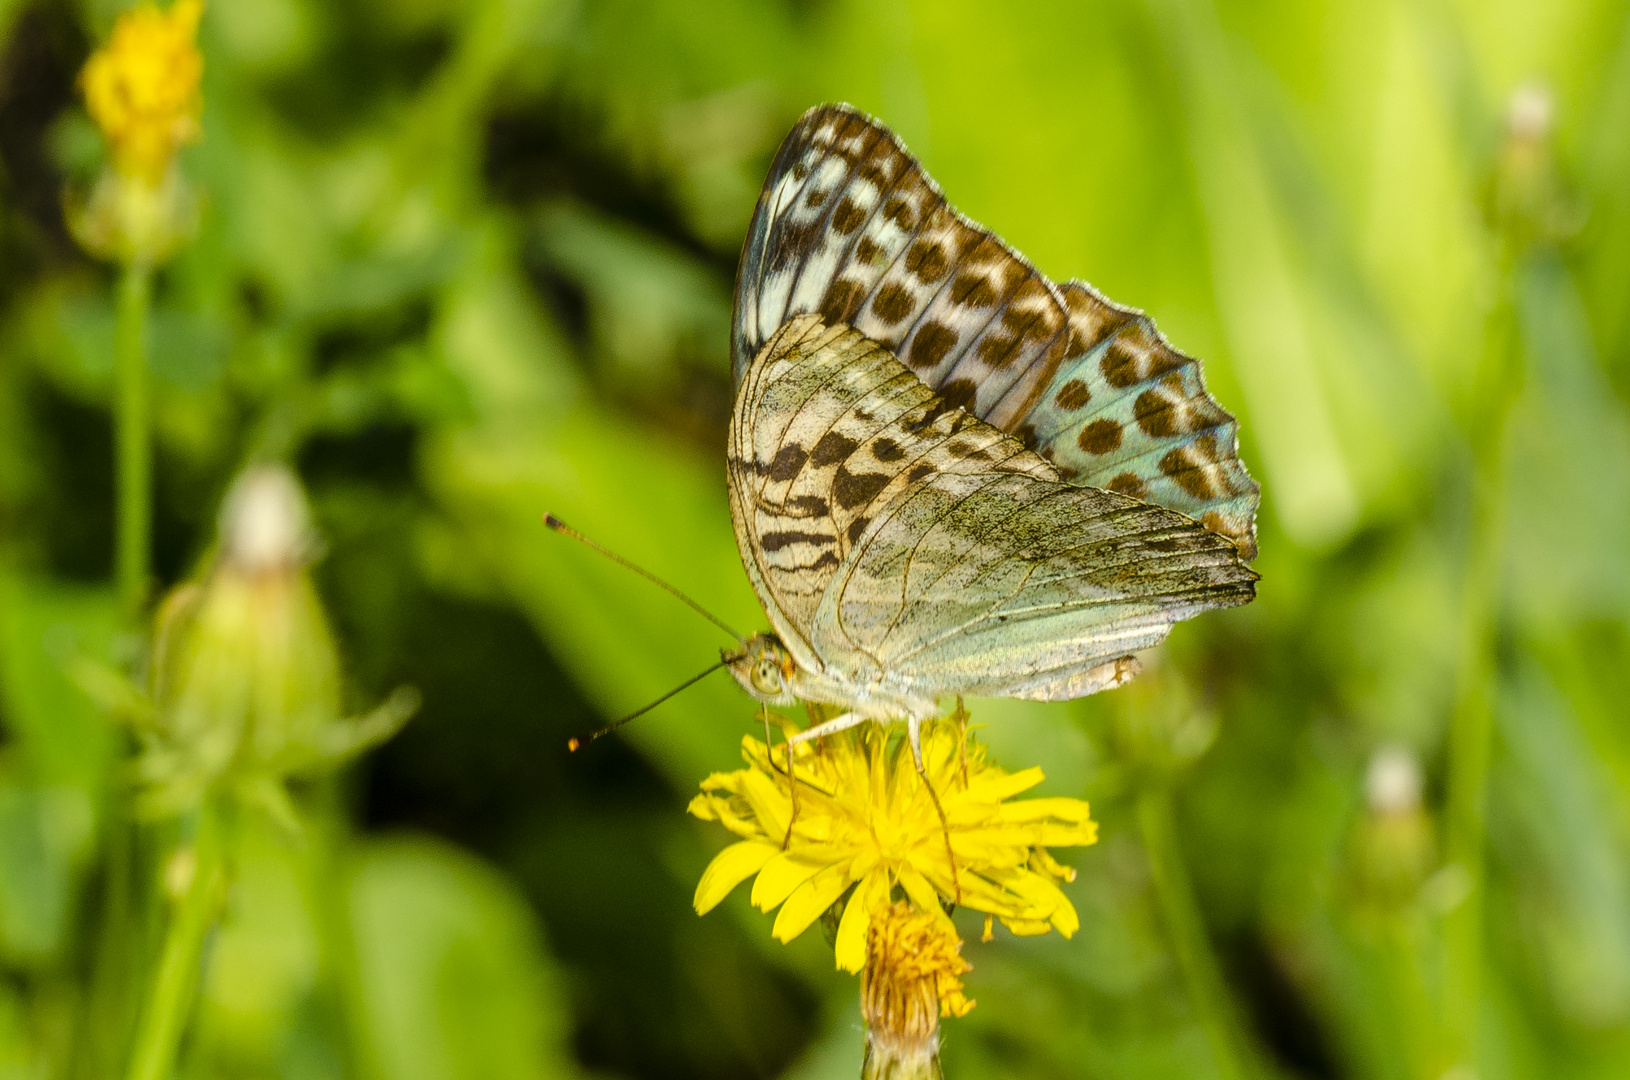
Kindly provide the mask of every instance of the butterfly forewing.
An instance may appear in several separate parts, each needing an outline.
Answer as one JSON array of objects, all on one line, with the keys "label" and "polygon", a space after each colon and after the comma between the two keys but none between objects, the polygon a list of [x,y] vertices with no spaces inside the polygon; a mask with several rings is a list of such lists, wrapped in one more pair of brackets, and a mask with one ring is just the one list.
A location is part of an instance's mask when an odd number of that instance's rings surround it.
[{"label": "butterfly forewing", "polygon": [[788,320],[745,372],[732,417],[729,459],[731,502],[743,558],[778,632],[808,671],[840,670],[852,682],[887,674],[917,692],[1046,696],[1079,684],[1084,671],[1158,642],[1177,619],[1251,599],[1255,575],[1241,563],[1236,547],[1188,518],[1116,493],[1063,483],[1056,468],[1009,436],[933,392],[887,350],[852,328],[827,326],[815,315]]},{"label": "butterfly forewing", "polygon": [[1237,459],[1237,424],[1204,390],[1197,362],[1171,348],[1143,315],[1111,303],[1082,283],[1056,286],[997,236],[960,215],[889,129],[846,105],[825,105],[805,113],[778,151],[749,231],[738,280],[731,356],[738,389],[752,359],[790,317],[817,313],[827,324],[848,323],[893,353],[951,406],[960,406],[1037,450],[1075,485],[1108,488],[1185,513],[1237,543],[1248,559],[1255,555],[1256,486]]}]

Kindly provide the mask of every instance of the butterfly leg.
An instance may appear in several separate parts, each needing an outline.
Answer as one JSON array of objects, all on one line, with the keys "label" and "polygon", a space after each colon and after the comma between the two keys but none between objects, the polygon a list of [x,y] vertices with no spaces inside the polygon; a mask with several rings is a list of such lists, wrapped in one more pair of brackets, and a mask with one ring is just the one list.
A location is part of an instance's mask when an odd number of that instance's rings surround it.
[{"label": "butterfly leg", "polygon": [[[789,783],[789,795],[791,806],[788,828],[783,840],[782,850],[786,850],[789,843],[793,824],[796,820],[798,811],[797,787],[792,758],[792,744],[784,739],[785,766],[782,770],[787,776]],[[765,730],[765,743],[767,760],[772,770],[777,768],[773,756],[769,723],[768,703],[761,705],[761,715]]]},{"label": "butterfly leg", "polygon": [[969,787],[967,756],[967,740],[969,715],[965,708],[962,696],[958,694],[956,698],[957,704],[955,715],[959,723],[960,737],[961,772],[965,791]]},{"label": "butterfly leg", "polygon": [[922,756],[920,744],[920,719],[914,715],[907,718],[908,737],[915,767],[928,793],[941,822],[944,841],[954,889],[954,902],[960,906],[961,900],[960,882],[950,837],[948,820],[932,783],[926,771]]},{"label": "butterfly leg", "polygon": [[797,788],[793,765],[793,751],[797,745],[848,729],[864,722],[866,718],[854,712],[849,712],[827,721],[815,725],[788,737],[784,743],[789,780],[792,808],[787,829],[782,845],[782,851],[787,850],[798,811]]}]

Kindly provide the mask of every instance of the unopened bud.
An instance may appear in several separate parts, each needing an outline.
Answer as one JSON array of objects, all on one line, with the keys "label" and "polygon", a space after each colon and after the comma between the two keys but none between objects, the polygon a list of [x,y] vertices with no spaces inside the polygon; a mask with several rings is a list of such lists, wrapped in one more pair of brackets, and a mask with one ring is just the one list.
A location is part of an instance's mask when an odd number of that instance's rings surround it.
[{"label": "unopened bud", "polygon": [[1420,769],[1415,756],[1406,748],[1393,743],[1380,748],[1373,756],[1366,772],[1365,787],[1367,801],[1372,812],[1379,815],[1399,814],[1416,811],[1420,808],[1423,782]]},{"label": "unopened bud", "polygon": [[1396,910],[1414,901],[1432,868],[1435,857],[1435,845],[1431,822],[1422,805],[1423,776],[1416,756],[1406,747],[1392,743],[1376,750],[1365,772],[1364,787],[1367,812],[1359,818],[1353,839],[1352,864],[1357,897],[1366,908],[1381,912]]},{"label": "unopened bud", "polygon": [[1492,179],[1492,221],[1517,248],[1560,241],[1578,229],[1580,214],[1566,190],[1556,159],[1553,142],[1555,104],[1551,90],[1541,83],[1529,82],[1516,87],[1507,104],[1504,133]]},{"label": "unopened bud", "polygon": [[308,506],[297,479],[283,466],[260,466],[251,469],[236,481],[223,504],[219,525],[223,559],[240,571],[251,574],[295,568],[307,560],[314,546]]},{"label": "unopened bud", "polygon": [[282,777],[326,769],[395,732],[417,703],[411,693],[399,692],[371,715],[355,722],[342,719],[340,665],[331,630],[305,566],[314,545],[306,501],[295,476],[282,465],[252,467],[231,488],[220,515],[218,557],[203,582],[179,588],[161,608],[151,680],[157,740],[141,764],[159,809],[180,809],[211,789],[229,785],[263,803],[278,801]]}]

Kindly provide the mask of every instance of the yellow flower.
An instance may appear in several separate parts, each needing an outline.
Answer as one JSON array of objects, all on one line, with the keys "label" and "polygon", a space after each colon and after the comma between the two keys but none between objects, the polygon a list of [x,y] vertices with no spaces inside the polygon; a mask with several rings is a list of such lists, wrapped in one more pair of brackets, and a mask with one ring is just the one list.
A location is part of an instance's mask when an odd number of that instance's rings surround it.
[{"label": "yellow flower", "polygon": [[955,932],[934,917],[897,902],[876,911],[868,934],[865,966],[861,978],[861,1001],[866,1033],[862,1080],[925,1080],[940,1077],[938,1026],[940,1016],[965,1016],[976,1004],[964,996],[960,976],[972,967],[960,955],[961,942]]},{"label": "yellow flower", "polygon": [[164,13],[149,1],[119,17],[109,42],[89,58],[80,77],[89,112],[110,143],[116,171],[155,186],[161,181],[177,148],[196,136],[201,105],[199,89],[203,60],[194,42],[202,7],[202,0],[178,0]]},{"label": "yellow flower", "polygon": [[[855,973],[865,962],[867,934],[876,914],[900,895],[949,929],[942,898],[988,913],[1017,934],[1041,934],[1054,927],[1068,938],[1079,926],[1078,914],[1058,886],[1075,875],[1048,855],[1047,846],[1094,844],[1097,831],[1085,801],[1069,798],[1009,799],[1044,780],[1039,767],[1009,774],[990,761],[983,747],[964,739],[959,724],[942,719],[923,726],[922,745],[925,768],[945,814],[944,826],[898,729],[870,723],[824,740],[825,745],[801,744],[793,755],[798,780],[796,820],[782,752],[773,763],[764,744],[749,736],[742,741],[746,769],[710,775],[688,809],[699,818],[718,821],[743,839],[722,851],[705,870],[693,900],[700,914],[712,909],[739,883],[756,874],[751,900],[761,911],[781,907],[771,933],[784,943],[797,936],[853,887],[839,924],[835,949],[838,967]],[[947,825],[955,872],[947,853]]]},{"label": "yellow flower", "polygon": [[869,1027],[897,1033],[930,1033],[935,1029],[934,1016],[964,1016],[977,1004],[965,997],[960,976],[972,968],[960,954],[962,943],[958,936],[931,915],[919,912],[906,903],[893,903],[875,913],[867,937],[867,956],[862,975],[863,1013]]}]

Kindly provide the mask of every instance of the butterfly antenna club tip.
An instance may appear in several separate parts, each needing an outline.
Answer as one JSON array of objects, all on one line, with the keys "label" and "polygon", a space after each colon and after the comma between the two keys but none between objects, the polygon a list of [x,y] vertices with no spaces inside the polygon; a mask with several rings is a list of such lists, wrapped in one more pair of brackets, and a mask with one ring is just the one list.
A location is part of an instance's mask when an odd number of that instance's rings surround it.
[{"label": "butterfly antenna club tip", "polygon": [[715,671],[726,666],[726,662],[722,661],[711,665],[702,671],[643,707],[596,731],[582,738],[574,737],[567,740],[568,752],[574,752],[610,733],[650,711]]}]

